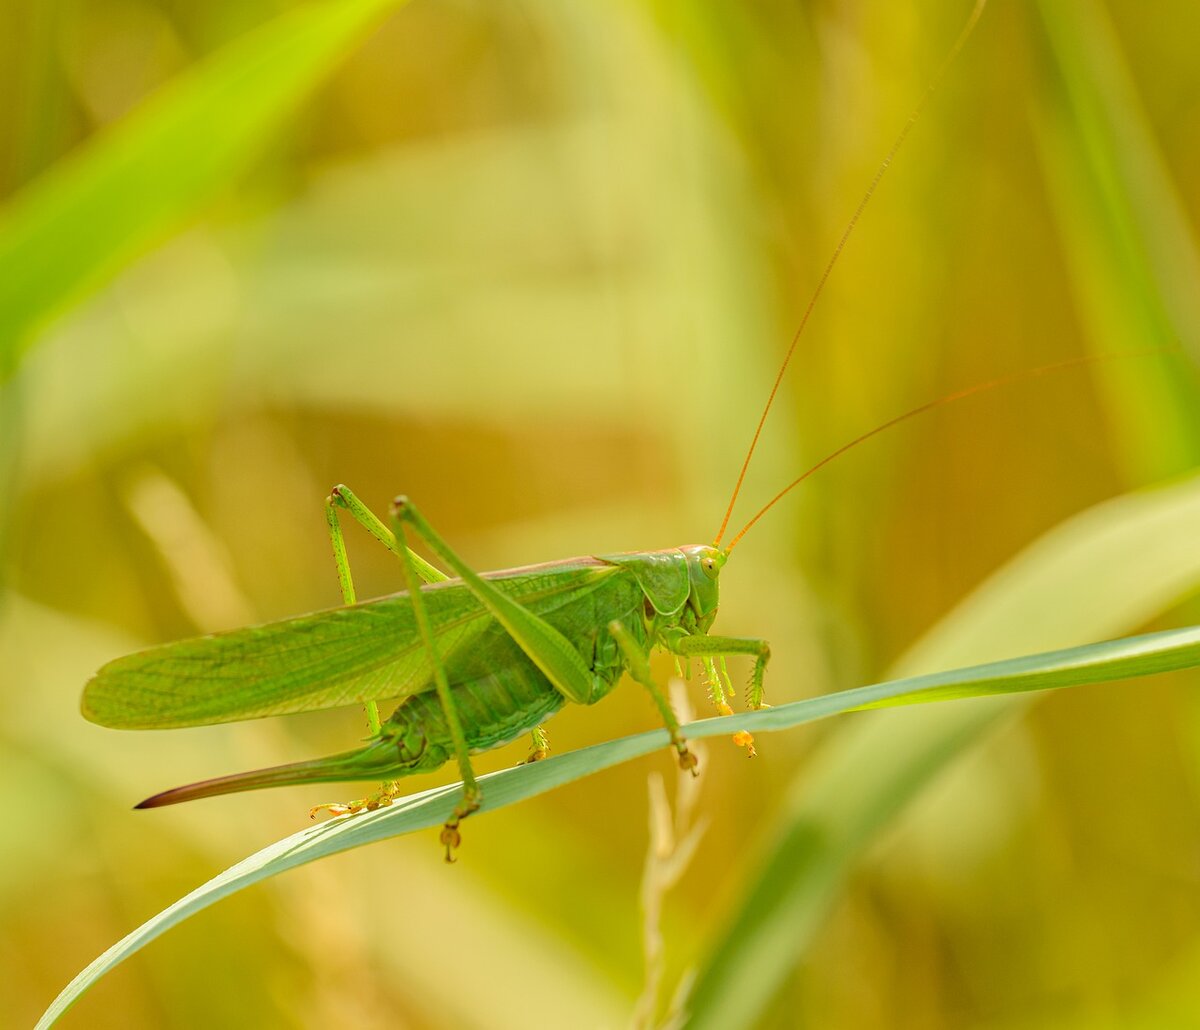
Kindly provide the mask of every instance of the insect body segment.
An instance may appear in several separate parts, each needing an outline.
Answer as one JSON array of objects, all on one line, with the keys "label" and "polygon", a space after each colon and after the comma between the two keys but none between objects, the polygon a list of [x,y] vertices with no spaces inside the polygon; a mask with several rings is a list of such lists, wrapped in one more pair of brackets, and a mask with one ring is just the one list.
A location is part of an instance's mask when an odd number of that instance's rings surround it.
[{"label": "insect body segment", "polygon": [[[663,717],[684,768],[695,766],[670,707],[650,673],[648,656],[655,647],[706,663],[712,676],[717,655],[741,653],[757,656],[750,698],[761,697],[762,671],[769,653],[764,642],[706,636],[716,616],[724,551],[705,545],[565,560],[480,575],[467,567],[405,498],[394,503],[390,530],[342,486],[330,497],[330,528],[344,598],[353,600],[353,587],[334,508],[347,511],[400,558],[410,589],[388,597],[270,624],[161,646],[104,666],[84,691],[84,713],[95,722],[128,727],[188,725],[399,698],[395,711],[360,749],[331,757],[230,776],[169,790],[142,803],[143,808],[266,786],[357,779],[393,780],[456,760],[463,778],[464,796],[442,833],[448,856],[459,841],[459,822],[478,807],[480,796],[469,756],[533,733],[533,758],[544,754],[548,746],[540,724],[568,701],[591,705],[609,693],[626,671],[646,687]],[[450,580],[406,549],[403,534],[411,528],[458,576]],[[338,813],[377,807],[399,792],[392,782],[364,801],[323,807]]]}]

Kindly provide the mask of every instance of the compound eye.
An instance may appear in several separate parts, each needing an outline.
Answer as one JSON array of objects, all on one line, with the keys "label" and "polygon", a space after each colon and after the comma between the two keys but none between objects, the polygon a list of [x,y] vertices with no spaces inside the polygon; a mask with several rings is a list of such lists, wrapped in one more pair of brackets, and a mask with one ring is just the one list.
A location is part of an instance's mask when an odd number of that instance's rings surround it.
[{"label": "compound eye", "polygon": [[704,571],[711,576],[715,574],[716,570],[716,565],[715,560],[709,557],[702,559],[701,564]]}]

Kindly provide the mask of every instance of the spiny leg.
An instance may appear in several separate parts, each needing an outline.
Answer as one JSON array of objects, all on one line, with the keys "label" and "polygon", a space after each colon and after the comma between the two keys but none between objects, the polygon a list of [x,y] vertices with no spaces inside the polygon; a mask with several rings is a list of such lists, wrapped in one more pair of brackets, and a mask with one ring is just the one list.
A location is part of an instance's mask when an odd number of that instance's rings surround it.
[{"label": "spiny leg", "polygon": [[[728,670],[725,656],[720,656],[715,659],[711,658],[702,659],[706,667],[710,684],[715,683],[719,688],[714,693],[714,702],[720,715],[724,716],[733,714],[733,710],[726,700],[726,696],[733,696],[735,692]],[[740,745],[749,747],[751,756],[754,754],[753,739],[749,733],[743,731],[735,735]]]},{"label": "spiny leg", "polygon": [[748,655],[756,658],[747,695],[747,704],[752,710],[764,707],[763,695],[764,691],[763,682],[765,669],[770,657],[770,648],[767,641],[760,639],[718,636],[677,634],[664,636],[664,645],[670,653],[683,657],[710,658],[722,658],[738,655]]},{"label": "spiny leg", "polygon": [[[721,710],[729,707],[727,703],[727,695],[732,692],[728,689],[728,684],[724,682],[718,673],[716,662],[712,659],[702,659],[701,664],[710,700],[721,714],[729,714]],[[676,661],[680,660],[676,656]]]},{"label": "spiny leg", "polygon": [[[733,709],[726,699],[734,693],[729,671],[725,666],[725,658],[701,658],[700,662],[704,670],[704,680],[708,685],[708,700],[712,701],[717,715],[733,715]],[[733,736],[733,742],[740,748],[744,748],[751,759],[758,753],[754,748],[754,738],[748,730],[738,730]]]},{"label": "spiny leg", "polygon": [[608,629],[620,648],[631,676],[646,687],[659,710],[670,734],[672,743],[677,750],[681,768],[690,770],[696,775],[697,760],[686,744],[677,719],[664,693],[654,679],[647,656],[641,649],[636,640],[620,620],[613,620],[608,625]]},{"label": "spiny leg", "polygon": [[[690,658],[695,657],[705,661],[710,673],[710,684],[717,676],[717,670],[712,665],[713,659],[719,660],[721,672],[728,678],[724,665],[725,658],[734,655],[754,655],[755,662],[747,695],[748,706],[752,709],[766,708],[763,698],[765,669],[770,657],[770,646],[765,640],[749,638],[721,637],[702,635],[677,635],[664,638],[664,644],[671,653]],[[733,734],[734,743],[748,749],[748,755],[752,757],[756,755],[752,734],[743,730]],[[722,708],[718,699],[718,709],[722,715],[733,713],[727,704]],[[718,690],[715,697],[722,699],[723,692]]]},{"label": "spiny leg", "polygon": [[[356,603],[356,595],[339,517],[339,509],[346,511],[377,540],[403,561],[402,550],[395,536],[346,485],[340,484],[332,489],[325,503],[325,512],[343,601],[348,606]],[[319,805],[310,810],[310,817],[314,818],[321,812],[339,815],[374,809],[391,801],[401,790],[399,782],[393,780],[382,783],[379,791],[373,796],[346,803],[332,803]],[[448,579],[446,575],[417,555],[409,552],[418,575],[427,583]],[[364,702],[370,736],[378,736],[381,726],[377,703],[372,699]]]},{"label": "spiny leg", "polygon": [[[734,693],[724,657],[701,659],[709,691],[709,696],[719,716],[727,716],[735,713],[726,698]],[[753,735],[743,729],[733,734],[732,739],[738,746],[747,748],[748,757],[756,757]]]},{"label": "spiny leg", "polygon": [[530,752],[520,764],[530,764],[548,757],[550,750],[548,735],[542,726],[535,726],[531,732],[531,741]]},{"label": "spiny leg", "polygon": [[[720,717],[735,714],[727,699],[735,693],[727,670],[724,658],[701,658],[700,662],[710,701]],[[754,748],[752,735],[746,731],[739,731],[733,735],[734,742],[748,749],[749,756],[753,757],[757,754]],[[681,678],[690,679],[691,659],[683,663],[679,655],[674,655],[677,670],[686,669],[689,675],[685,676],[681,674]]]},{"label": "spiny leg", "polygon": [[700,662],[703,669],[710,700],[720,715],[727,715],[732,714],[732,710],[728,703],[727,698],[735,693],[727,670],[724,659],[702,658]]}]

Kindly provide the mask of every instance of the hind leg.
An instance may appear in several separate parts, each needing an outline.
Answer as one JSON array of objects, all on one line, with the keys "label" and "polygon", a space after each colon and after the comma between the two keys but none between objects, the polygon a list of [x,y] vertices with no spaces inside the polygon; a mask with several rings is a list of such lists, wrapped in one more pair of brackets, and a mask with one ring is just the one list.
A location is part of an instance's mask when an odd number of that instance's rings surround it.
[{"label": "hind leg", "polygon": [[[343,603],[348,606],[356,603],[356,594],[339,516],[339,509],[345,511],[373,537],[403,561],[401,548],[394,533],[364,505],[348,487],[340,483],[332,489],[325,503],[325,512]],[[401,792],[401,786],[397,780],[383,782],[379,790],[369,797],[346,803],[331,803],[319,805],[310,810],[310,819],[323,812],[336,816],[371,810],[387,804]],[[449,578],[410,550],[408,554],[420,579],[427,583]],[[376,700],[367,700],[364,705],[370,736],[377,736],[382,728]]]}]

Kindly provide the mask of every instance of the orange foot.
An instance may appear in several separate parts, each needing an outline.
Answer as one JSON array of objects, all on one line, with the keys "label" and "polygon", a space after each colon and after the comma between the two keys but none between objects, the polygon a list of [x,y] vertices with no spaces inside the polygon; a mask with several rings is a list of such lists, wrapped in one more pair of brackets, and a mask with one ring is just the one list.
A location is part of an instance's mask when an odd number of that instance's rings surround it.
[{"label": "orange foot", "polygon": [[400,793],[399,783],[395,781],[389,781],[383,785],[379,791],[371,797],[345,803],[328,803],[315,806],[309,812],[310,819],[315,819],[323,812],[335,817],[350,814],[356,814],[367,811],[372,811],[390,804]]},{"label": "orange foot", "polygon": [[367,810],[371,807],[367,799],[360,800],[347,803],[328,803],[317,805],[310,809],[309,818],[315,820],[321,814],[328,814],[334,817],[349,814],[354,814]]},{"label": "orange foot", "polygon": [[[732,739],[736,746],[748,748],[748,757],[756,757],[756,751],[754,747],[754,739],[751,733],[743,730],[737,732],[732,735]],[[719,715],[726,716],[734,714],[733,710],[728,703],[722,701],[715,704]]]},{"label": "orange foot", "polygon": [[756,750],[754,746],[754,739],[751,733],[745,730],[734,733],[732,739],[737,746],[747,748],[747,757],[751,758],[756,757]]}]

